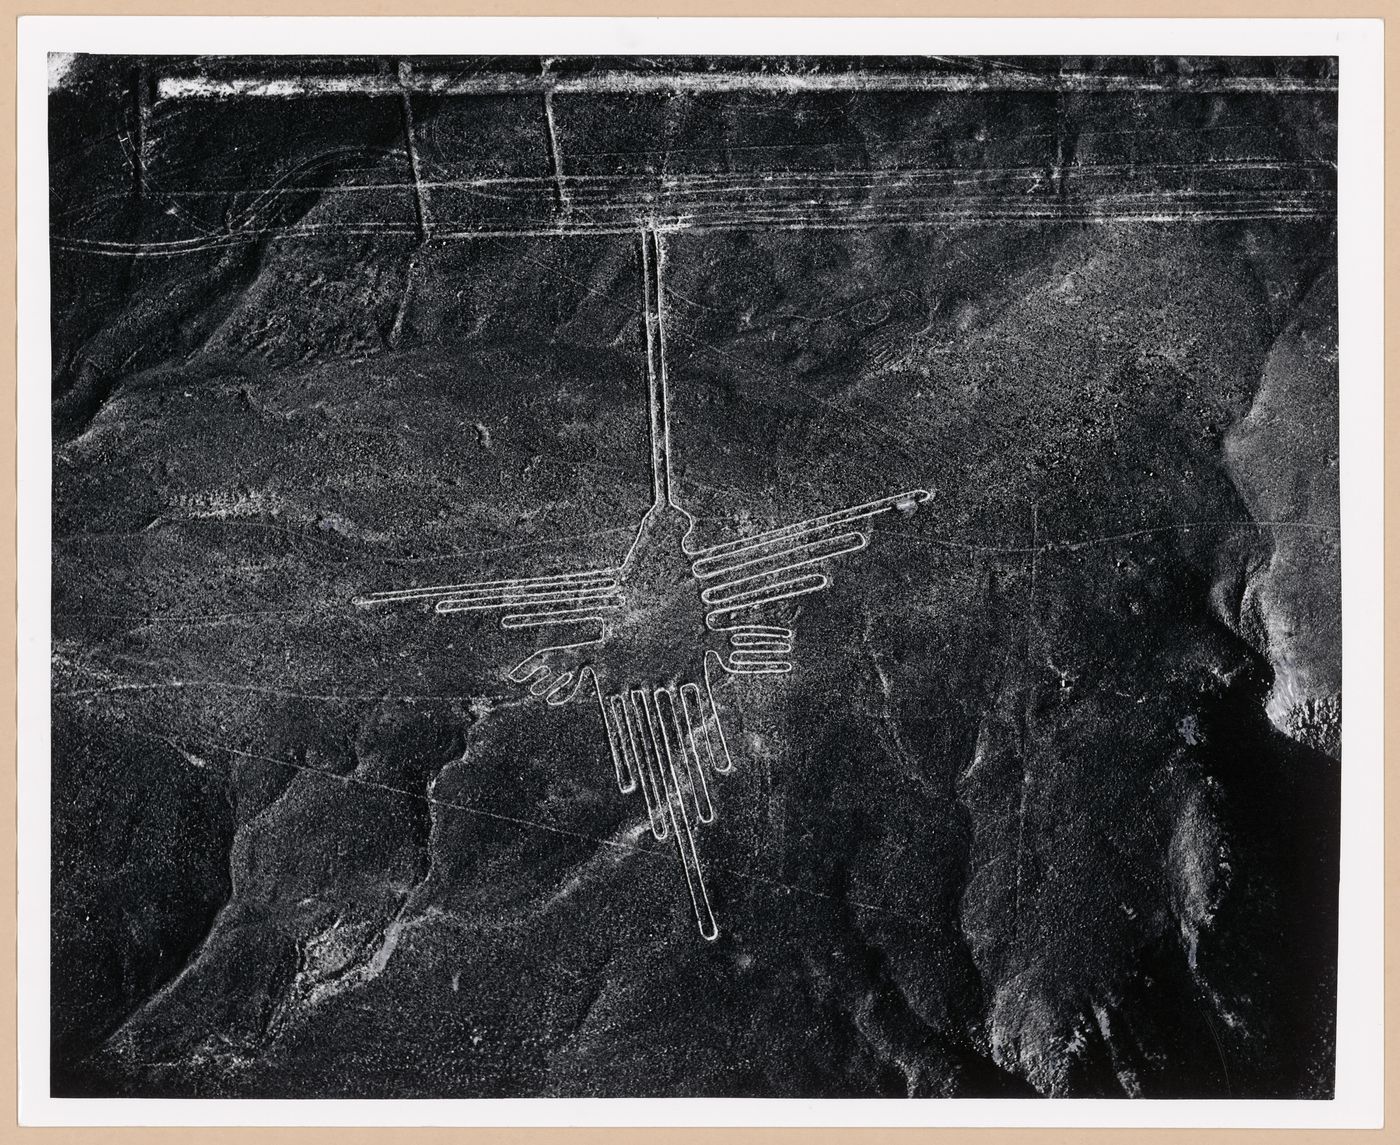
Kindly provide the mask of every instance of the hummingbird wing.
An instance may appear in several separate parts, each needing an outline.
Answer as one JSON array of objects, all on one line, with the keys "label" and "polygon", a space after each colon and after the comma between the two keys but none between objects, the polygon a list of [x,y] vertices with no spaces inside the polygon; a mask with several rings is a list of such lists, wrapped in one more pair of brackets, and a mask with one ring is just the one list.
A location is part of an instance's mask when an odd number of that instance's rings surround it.
[{"label": "hummingbird wing", "polygon": [[622,608],[624,602],[617,570],[588,570],[549,576],[428,586],[372,593],[356,599],[354,603],[360,606],[403,603],[425,600],[435,601],[435,611],[441,614],[469,611],[502,611],[501,627],[508,630],[604,619],[602,614]]},{"label": "hummingbird wing", "polygon": [[590,570],[559,575],[427,586],[374,593],[354,600],[358,607],[432,600],[437,614],[494,610],[505,614],[500,619],[501,628],[508,630],[598,622],[596,633],[588,638],[536,649],[505,674],[511,682],[529,687],[530,693],[555,707],[572,701],[592,671],[580,663],[580,652],[600,643],[605,614],[623,607],[624,600],[616,570]]},{"label": "hummingbird wing", "polygon": [[791,663],[783,658],[791,652],[793,632],[786,627],[732,622],[732,618],[746,610],[820,591],[831,583],[822,565],[868,546],[874,518],[897,510],[908,511],[932,498],[928,490],[914,489],[691,553],[693,575],[702,583],[701,599],[708,608],[706,622],[709,629],[728,632],[732,652],[722,664],[728,672],[775,673],[791,671]]}]

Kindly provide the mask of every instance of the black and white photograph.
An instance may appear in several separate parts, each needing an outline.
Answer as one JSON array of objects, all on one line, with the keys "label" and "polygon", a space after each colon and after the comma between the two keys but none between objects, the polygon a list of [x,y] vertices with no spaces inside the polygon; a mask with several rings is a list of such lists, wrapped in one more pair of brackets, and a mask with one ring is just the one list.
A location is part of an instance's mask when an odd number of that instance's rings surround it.
[{"label": "black and white photograph", "polygon": [[49,503],[47,1084],[54,1099],[886,1098],[1333,1100],[1337,1084],[1344,712],[1339,303],[1339,57],[1323,41],[1313,54],[1117,54],[745,53],[495,54],[49,52],[46,57]]}]

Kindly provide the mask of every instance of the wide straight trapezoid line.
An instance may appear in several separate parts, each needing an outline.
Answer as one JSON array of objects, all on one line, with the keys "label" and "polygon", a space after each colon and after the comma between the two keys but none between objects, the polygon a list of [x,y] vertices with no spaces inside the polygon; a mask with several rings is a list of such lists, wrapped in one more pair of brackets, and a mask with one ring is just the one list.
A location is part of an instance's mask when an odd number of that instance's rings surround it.
[{"label": "wide straight trapezoid line", "polygon": [[644,325],[647,356],[648,423],[653,480],[653,502],[657,507],[672,504],[668,397],[665,367],[665,347],[661,292],[661,268],[664,252],[660,236],[656,228],[650,226],[642,233],[642,260],[644,284]]}]

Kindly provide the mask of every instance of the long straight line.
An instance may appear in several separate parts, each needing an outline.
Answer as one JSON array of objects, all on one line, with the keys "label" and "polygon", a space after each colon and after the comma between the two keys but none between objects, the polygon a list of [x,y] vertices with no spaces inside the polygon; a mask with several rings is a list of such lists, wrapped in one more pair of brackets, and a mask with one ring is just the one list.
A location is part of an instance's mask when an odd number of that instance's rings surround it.
[{"label": "long straight line", "polygon": [[412,175],[416,215],[421,238],[426,240],[431,232],[431,221],[415,138],[414,121],[411,103],[411,90],[412,73],[407,64],[401,64],[397,80],[397,86],[400,93],[406,150]]},{"label": "long straight line", "polygon": [[655,505],[662,506],[671,504],[670,444],[660,278],[660,269],[663,251],[657,230],[651,226],[642,233],[642,255],[644,282],[644,319],[647,353],[648,409],[653,479],[653,500]]},{"label": "long straight line", "polygon": [[672,503],[671,445],[669,419],[669,386],[667,371],[665,301],[662,284],[664,265],[666,254],[664,240],[660,232],[653,229],[652,233],[655,246],[655,263],[654,267],[659,403],[662,438],[663,462],[667,503]]},{"label": "long straight line", "polygon": [[[1039,225],[1080,223],[1091,225],[1135,224],[1139,225],[1224,223],[1255,220],[1305,223],[1336,218],[1330,196],[1314,205],[1269,207],[1263,206],[1150,209],[1135,212],[1082,209],[974,209],[970,207],[931,210],[917,215],[867,215],[855,218],[822,220],[777,216],[690,218],[661,222],[655,228],[657,232],[773,230],[794,231],[852,231],[997,223]],[[332,225],[250,229],[221,236],[150,242],[96,240],[56,235],[50,239],[52,249],[102,256],[126,257],[170,257],[265,241],[288,241],[325,235],[390,237],[420,234],[420,227]],[[554,238],[566,236],[635,236],[636,222],[621,219],[597,224],[562,220],[533,226],[489,226],[434,232],[434,239],[460,241],[486,241],[525,237]]]},{"label": "long straight line", "polygon": [[543,98],[546,128],[548,137],[552,180],[557,204],[561,212],[568,214],[570,207],[570,196],[566,181],[563,152],[554,116],[552,92],[547,91]]},{"label": "long straight line", "polygon": [[[361,787],[408,798],[425,804],[552,834],[594,843],[620,852],[641,854],[671,862],[679,861],[679,857],[670,849],[634,844],[570,829],[551,823],[513,816],[356,776],[339,774],[325,769],[271,756],[244,751],[208,743],[200,748],[310,774],[346,786]],[[887,907],[762,877],[726,864],[710,864],[743,880],[806,896],[921,923],[927,919]]]},{"label": "long straight line", "polygon": [[[1218,93],[1323,94],[1337,91],[1336,76],[1304,77],[1215,75],[1140,76],[1116,74],[1040,74],[1021,72],[969,73],[916,73],[867,69],[819,74],[785,74],[744,72],[640,73],[606,68],[581,75],[478,74],[465,76],[416,70],[403,86],[420,93],[447,95],[634,94],[753,92],[775,94],[810,92],[908,92],[959,93],[992,92],[1098,93],[1102,92],[1214,94]],[[229,78],[175,76],[159,79],[157,93],[160,99],[250,97],[272,98],[396,94],[402,86],[389,76],[366,74],[281,77],[250,75]]]}]

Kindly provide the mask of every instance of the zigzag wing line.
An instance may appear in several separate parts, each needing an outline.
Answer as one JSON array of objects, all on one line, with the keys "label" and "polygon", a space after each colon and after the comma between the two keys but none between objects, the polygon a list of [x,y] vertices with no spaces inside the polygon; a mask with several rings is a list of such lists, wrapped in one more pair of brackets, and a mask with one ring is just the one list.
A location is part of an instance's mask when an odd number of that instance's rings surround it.
[{"label": "zigzag wing line", "polygon": [[439,601],[436,606],[436,611],[443,613],[511,608],[531,608],[535,606],[578,605],[613,598],[622,599],[615,583],[585,590],[570,592],[556,592],[528,594],[465,596],[454,595]]},{"label": "zigzag wing line", "polygon": [[932,498],[931,492],[923,489],[913,489],[904,492],[762,533],[709,547],[695,552],[692,557],[702,559],[737,553],[749,548],[759,548],[790,539],[799,534],[810,533],[848,522],[872,517],[902,505],[916,506]]},{"label": "zigzag wing line", "polygon": [[505,615],[501,621],[502,628],[508,630],[574,623],[592,620],[602,621],[602,612],[616,611],[624,606],[621,596],[611,600],[595,603],[585,608],[514,614]]},{"label": "zigzag wing line", "polygon": [[799,560],[791,560],[786,563],[708,586],[700,595],[705,603],[726,603],[736,586],[749,585],[756,586],[773,583],[773,579],[789,572],[814,565],[865,548],[868,542],[865,533],[851,533],[832,540],[844,542],[842,546],[825,553]]},{"label": "zigzag wing line", "polygon": [[717,586],[701,594],[705,604],[714,606],[708,615],[719,615],[743,607],[749,607],[819,591],[827,587],[831,581],[823,574],[810,574],[787,580],[766,583],[760,586],[724,593],[723,590],[731,586]]},{"label": "zigzag wing line", "polygon": [[582,589],[617,586],[616,570],[587,570],[579,572],[549,576],[426,586],[378,592],[355,598],[354,603],[361,606],[385,603],[392,603],[443,596],[466,596],[492,592],[507,595],[537,591],[558,591],[571,588]]},{"label": "zigzag wing line", "polygon": [[[719,577],[749,569],[756,570],[746,575],[761,575],[765,572],[777,572],[831,558],[863,548],[868,542],[868,537],[863,531],[821,536],[808,540],[815,535],[809,532],[794,535],[793,540],[801,542],[758,555],[748,555],[758,550],[745,550],[720,557],[703,558],[694,562],[692,567],[695,576],[701,579]],[[737,556],[749,558],[716,565],[720,561]],[[760,567],[771,563],[775,565],[770,570]],[[795,561],[789,559],[799,556],[803,559]],[[776,564],[788,560],[786,565]]]}]

